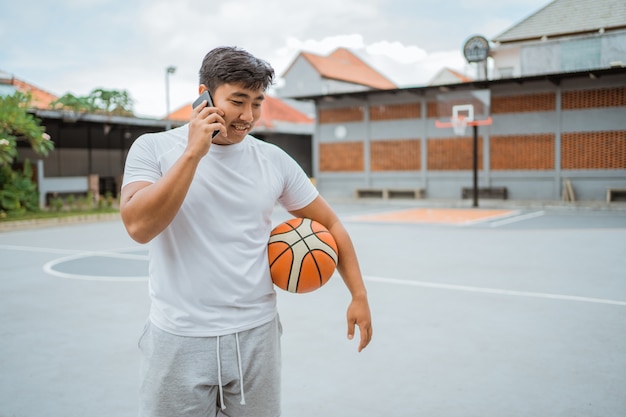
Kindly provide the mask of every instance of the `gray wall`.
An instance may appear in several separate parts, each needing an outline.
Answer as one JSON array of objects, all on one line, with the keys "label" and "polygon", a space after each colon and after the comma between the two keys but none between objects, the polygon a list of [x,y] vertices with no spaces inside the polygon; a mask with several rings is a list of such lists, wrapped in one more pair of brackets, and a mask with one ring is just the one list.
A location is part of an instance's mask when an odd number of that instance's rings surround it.
[{"label": "gray wall", "polygon": [[[472,187],[472,171],[428,171],[426,167],[427,139],[455,136],[451,129],[439,129],[435,127],[435,120],[426,118],[426,103],[435,99],[442,92],[427,88],[418,91],[410,90],[347,96],[336,96],[331,100],[321,99],[317,101],[318,110],[356,106],[363,106],[366,114],[364,121],[340,123],[316,124],[314,139],[314,174],[321,193],[330,197],[353,197],[357,188],[425,188],[427,198],[446,199],[460,199],[462,187]],[[537,80],[521,83],[515,81],[490,84],[491,97],[547,92],[555,92],[557,97],[557,110],[552,112],[535,112],[493,115],[493,126],[479,126],[479,133],[483,138],[483,169],[479,173],[479,187],[507,187],[510,200],[561,200],[564,179],[572,180],[577,200],[605,200],[607,187],[626,187],[626,169],[608,170],[560,170],[560,139],[563,132],[623,131],[626,147],[626,107],[611,107],[582,110],[562,111],[559,106],[561,92],[570,90],[594,89],[626,86],[626,73],[595,79],[588,78],[566,79],[559,83],[548,80]],[[517,134],[550,133],[555,135],[555,169],[546,171],[491,171],[489,165],[489,140],[492,135]],[[372,172],[369,168],[369,145],[372,140],[399,139],[405,138],[422,139],[422,159],[421,170],[408,172]],[[365,172],[319,172],[318,148],[321,143],[364,142]],[[368,121],[368,108],[375,105],[420,102],[422,106],[422,117],[418,119],[374,122]],[[465,136],[471,137],[472,130],[468,129]],[[336,135],[338,126],[344,135]]]}]

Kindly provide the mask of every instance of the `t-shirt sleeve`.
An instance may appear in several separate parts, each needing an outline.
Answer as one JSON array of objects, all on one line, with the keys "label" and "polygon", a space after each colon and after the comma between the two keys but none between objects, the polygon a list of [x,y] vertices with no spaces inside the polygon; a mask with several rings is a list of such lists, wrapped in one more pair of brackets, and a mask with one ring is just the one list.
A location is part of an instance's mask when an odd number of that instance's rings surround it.
[{"label": "t-shirt sleeve", "polygon": [[282,173],[284,181],[283,191],[278,200],[281,205],[288,211],[301,209],[309,204],[319,195],[318,191],[297,162],[287,154],[283,153],[281,160]]},{"label": "t-shirt sleeve", "polygon": [[162,177],[162,171],[156,155],[156,151],[153,140],[151,140],[151,135],[143,135],[134,142],[129,150],[125,164],[122,188],[130,183],[140,181],[155,182]]}]

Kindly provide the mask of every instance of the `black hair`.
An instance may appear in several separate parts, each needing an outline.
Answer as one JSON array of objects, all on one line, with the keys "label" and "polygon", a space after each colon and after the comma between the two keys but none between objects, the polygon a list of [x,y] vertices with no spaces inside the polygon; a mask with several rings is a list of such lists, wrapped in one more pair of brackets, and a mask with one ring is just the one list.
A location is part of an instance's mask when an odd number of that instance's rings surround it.
[{"label": "black hair", "polygon": [[273,84],[275,74],[273,69],[269,63],[261,59],[254,56],[247,51],[237,47],[218,47],[207,53],[203,60],[199,73],[199,82],[207,87],[212,94],[219,86],[226,83],[240,84],[244,88],[254,90],[263,89],[264,92],[269,86]]}]

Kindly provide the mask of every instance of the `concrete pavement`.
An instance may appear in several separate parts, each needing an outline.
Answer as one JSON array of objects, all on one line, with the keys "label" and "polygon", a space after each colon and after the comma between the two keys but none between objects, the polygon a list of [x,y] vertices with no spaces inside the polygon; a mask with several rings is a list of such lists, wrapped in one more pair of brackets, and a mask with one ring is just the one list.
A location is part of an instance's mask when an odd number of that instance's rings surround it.
[{"label": "concrete pavement", "polygon": [[[374,341],[363,353],[356,354],[356,341],[346,340],[345,312],[350,296],[337,275],[319,291],[301,296],[279,292],[279,306],[283,327],[283,416],[432,416],[452,417],[583,416],[622,417],[626,406],[623,390],[626,380],[626,212],[612,210],[505,207],[512,215],[466,224],[382,221],[374,217],[419,208],[409,203],[369,202],[339,202],[335,206],[353,237],[367,283],[374,322]],[[146,248],[129,240],[119,220],[0,232],[0,417],[75,416],[103,417],[136,415],[138,353],[136,343],[148,313]],[[287,217],[286,213],[277,210],[275,222]]]}]

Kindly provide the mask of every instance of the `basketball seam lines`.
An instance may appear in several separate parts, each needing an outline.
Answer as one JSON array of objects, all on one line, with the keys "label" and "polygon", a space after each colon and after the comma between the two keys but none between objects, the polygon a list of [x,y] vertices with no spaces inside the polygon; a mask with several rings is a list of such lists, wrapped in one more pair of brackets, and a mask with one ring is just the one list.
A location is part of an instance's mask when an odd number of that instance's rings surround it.
[{"label": "basketball seam lines", "polygon": [[[289,270],[289,277],[287,283],[287,289],[292,281],[292,276],[295,271],[292,266],[297,261],[300,265],[296,278],[294,291],[297,292],[300,287],[300,277],[302,273],[303,261],[306,257],[306,254],[310,254],[316,269],[318,276],[320,288],[324,284],[322,272],[318,259],[314,256],[314,252],[320,252],[324,254],[330,254],[322,248],[312,248],[307,240],[310,237],[315,236],[321,245],[329,249],[336,255],[336,250],[330,245],[319,237],[320,234],[328,234],[332,239],[332,234],[325,230],[313,231],[313,221],[309,219],[301,219],[301,222],[295,226],[290,223],[285,223],[290,230],[275,234],[270,238],[270,243],[284,242],[288,245],[283,251],[276,255],[270,264],[270,269],[280,257],[288,251],[292,253],[293,260]],[[275,240],[274,238],[291,232],[295,232],[299,238],[291,243],[285,240]],[[295,260],[295,254],[294,247],[301,242],[306,248],[305,254],[301,259]],[[304,226],[309,228],[310,232],[304,235],[297,229]],[[336,268],[337,261],[334,256],[330,256]]]}]

